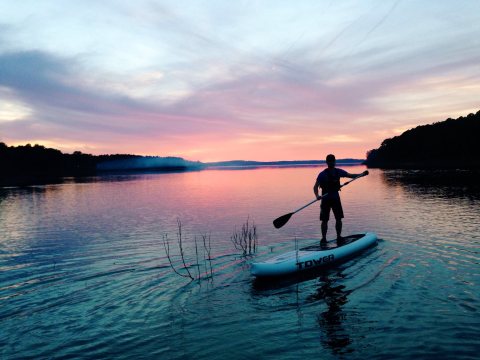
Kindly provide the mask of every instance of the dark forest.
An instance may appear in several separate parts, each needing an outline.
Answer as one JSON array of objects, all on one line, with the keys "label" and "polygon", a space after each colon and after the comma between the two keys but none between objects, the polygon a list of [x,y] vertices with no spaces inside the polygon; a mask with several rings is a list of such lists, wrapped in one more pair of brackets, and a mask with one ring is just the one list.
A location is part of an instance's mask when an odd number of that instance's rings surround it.
[{"label": "dark forest", "polygon": [[476,114],[472,113],[465,117],[460,117],[456,119],[450,119],[428,125],[419,126],[405,132],[398,136],[384,140],[379,148],[368,152],[365,164],[370,167],[389,168],[480,168],[479,146],[480,128],[480,110]]}]

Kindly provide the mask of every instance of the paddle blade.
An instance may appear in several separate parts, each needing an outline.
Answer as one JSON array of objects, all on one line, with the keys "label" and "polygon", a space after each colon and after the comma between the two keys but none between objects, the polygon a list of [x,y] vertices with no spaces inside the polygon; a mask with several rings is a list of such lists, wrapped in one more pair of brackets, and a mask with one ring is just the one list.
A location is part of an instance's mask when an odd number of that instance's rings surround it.
[{"label": "paddle blade", "polygon": [[288,213],[274,220],[273,223],[274,227],[278,229],[279,228],[283,227],[289,220],[294,213]]}]

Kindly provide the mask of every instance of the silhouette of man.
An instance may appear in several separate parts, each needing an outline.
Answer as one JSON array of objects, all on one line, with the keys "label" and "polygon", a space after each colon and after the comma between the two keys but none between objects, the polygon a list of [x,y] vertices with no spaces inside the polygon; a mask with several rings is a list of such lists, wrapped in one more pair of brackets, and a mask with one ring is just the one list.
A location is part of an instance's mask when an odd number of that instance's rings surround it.
[{"label": "silhouette of man", "polygon": [[[368,175],[368,170],[360,174],[351,174],[342,169],[337,168],[335,167],[336,161],[334,154],[330,154],[326,157],[326,161],[328,168],[324,169],[317,177],[313,190],[316,197],[321,200],[320,213],[321,229],[322,235],[321,244],[325,244],[327,242],[326,237],[330,212],[332,209],[336,220],[335,226],[337,235],[337,245],[342,239],[341,235],[342,227],[342,219],[344,215],[340,198],[339,191],[341,186],[340,181],[341,177],[354,178],[359,176]],[[320,196],[318,192],[319,186],[322,190],[322,196]]]}]

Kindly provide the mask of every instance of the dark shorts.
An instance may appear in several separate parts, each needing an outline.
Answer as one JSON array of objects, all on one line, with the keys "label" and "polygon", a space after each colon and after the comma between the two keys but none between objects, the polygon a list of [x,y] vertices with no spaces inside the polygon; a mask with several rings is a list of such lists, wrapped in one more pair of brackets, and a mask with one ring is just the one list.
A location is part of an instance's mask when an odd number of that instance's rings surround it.
[{"label": "dark shorts", "polygon": [[331,199],[327,198],[322,199],[320,207],[320,220],[323,221],[328,221],[330,216],[330,210],[333,210],[334,215],[336,220],[341,220],[344,216],[342,205],[339,197]]}]

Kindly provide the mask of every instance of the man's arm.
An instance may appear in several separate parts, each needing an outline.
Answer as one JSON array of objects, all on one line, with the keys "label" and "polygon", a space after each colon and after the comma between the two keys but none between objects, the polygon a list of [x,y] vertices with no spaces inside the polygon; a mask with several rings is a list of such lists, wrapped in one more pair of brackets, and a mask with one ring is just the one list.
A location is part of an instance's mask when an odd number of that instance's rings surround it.
[{"label": "man's arm", "polygon": [[317,199],[320,199],[321,197],[318,192],[318,189],[320,185],[319,179],[317,177],[317,179],[314,186],[313,190],[315,195]]},{"label": "man's arm", "polygon": [[365,170],[365,171],[359,174],[351,174],[347,172],[345,172],[345,174],[341,176],[343,177],[354,178],[361,176],[365,176],[369,174],[368,170]]}]

